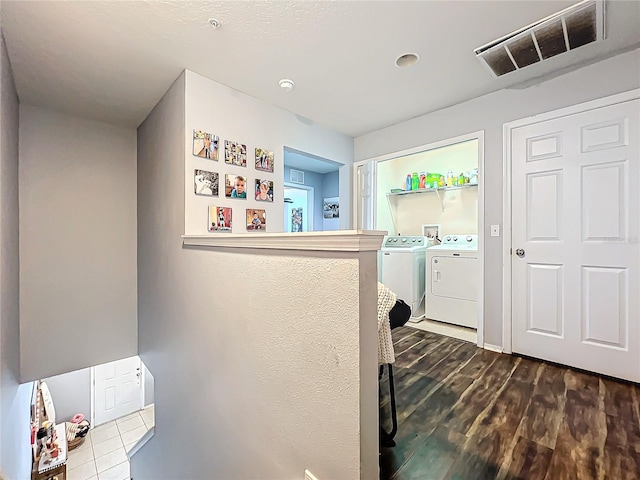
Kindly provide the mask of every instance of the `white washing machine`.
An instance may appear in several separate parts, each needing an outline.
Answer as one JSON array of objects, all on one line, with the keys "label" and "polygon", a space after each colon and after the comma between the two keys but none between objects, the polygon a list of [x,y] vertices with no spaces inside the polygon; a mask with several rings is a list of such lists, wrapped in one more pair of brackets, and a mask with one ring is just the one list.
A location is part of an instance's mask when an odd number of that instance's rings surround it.
[{"label": "white washing machine", "polygon": [[478,239],[477,235],[446,235],[441,244],[428,249],[426,253],[427,260],[426,285],[426,318],[471,328],[477,328],[477,321],[478,315],[477,308],[478,286],[481,280],[480,276],[477,245]]},{"label": "white washing machine", "polygon": [[425,293],[425,252],[429,244],[429,238],[422,236],[386,236],[383,241],[382,247],[379,253],[378,274],[379,281],[385,285],[401,299],[411,306],[412,314],[410,321],[419,322],[424,318],[424,306],[423,301]]}]

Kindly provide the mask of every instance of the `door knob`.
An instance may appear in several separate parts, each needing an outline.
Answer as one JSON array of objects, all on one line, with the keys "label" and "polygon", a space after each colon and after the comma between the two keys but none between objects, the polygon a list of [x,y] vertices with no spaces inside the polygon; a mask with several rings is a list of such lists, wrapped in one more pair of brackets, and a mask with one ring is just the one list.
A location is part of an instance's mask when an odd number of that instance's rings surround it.
[{"label": "door knob", "polygon": [[515,253],[518,257],[523,258],[525,255],[525,250],[520,248],[515,250]]}]

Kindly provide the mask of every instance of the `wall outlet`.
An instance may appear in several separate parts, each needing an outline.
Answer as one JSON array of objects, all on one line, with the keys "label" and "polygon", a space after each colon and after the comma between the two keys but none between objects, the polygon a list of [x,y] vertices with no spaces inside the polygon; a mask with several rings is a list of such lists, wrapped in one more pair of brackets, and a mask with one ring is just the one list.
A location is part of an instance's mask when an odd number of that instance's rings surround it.
[{"label": "wall outlet", "polygon": [[491,225],[490,228],[490,235],[493,237],[499,237],[500,235],[500,226],[498,225]]},{"label": "wall outlet", "polygon": [[310,470],[305,470],[305,473],[304,480],[319,480],[313,474],[308,471]]}]

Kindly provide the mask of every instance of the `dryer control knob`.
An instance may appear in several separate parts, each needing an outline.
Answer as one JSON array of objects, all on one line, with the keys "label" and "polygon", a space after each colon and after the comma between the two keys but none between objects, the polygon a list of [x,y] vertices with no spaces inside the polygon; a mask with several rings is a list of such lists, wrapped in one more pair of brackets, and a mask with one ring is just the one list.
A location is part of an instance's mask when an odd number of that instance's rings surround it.
[{"label": "dryer control knob", "polygon": [[473,240],[472,236],[467,236],[466,239],[467,242],[471,242]]},{"label": "dryer control knob", "polygon": [[412,243],[415,243],[416,241],[416,240],[414,237],[412,240]]},{"label": "dryer control knob", "polygon": [[455,237],[454,235],[453,240],[455,243],[458,239],[458,237],[456,236]]},{"label": "dryer control knob", "polygon": [[447,241],[451,241],[451,237],[449,236],[448,236],[444,239]]},{"label": "dryer control knob", "polygon": [[406,238],[402,238],[401,241],[405,243],[406,243],[407,239]]}]

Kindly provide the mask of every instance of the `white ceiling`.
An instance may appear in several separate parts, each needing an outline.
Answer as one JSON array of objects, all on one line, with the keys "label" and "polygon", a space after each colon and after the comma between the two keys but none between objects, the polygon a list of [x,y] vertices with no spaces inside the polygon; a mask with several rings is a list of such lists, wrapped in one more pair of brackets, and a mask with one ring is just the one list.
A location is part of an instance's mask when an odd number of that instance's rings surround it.
[{"label": "white ceiling", "polygon": [[[575,3],[571,1],[297,1],[197,1],[1,1],[3,30],[21,101],[111,123],[135,127],[139,125],[182,70],[186,68],[330,128],[356,136],[496,90],[551,75],[548,71],[593,61],[640,45],[640,1],[609,0],[607,11],[607,41],[586,46],[495,80],[473,55],[473,49]],[[420,54],[421,62],[410,68],[396,68],[394,61],[399,55],[409,52]],[[287,94],[279,89],[277,81],[285,76],[294,80],[297,88]],[[206,20],[216,17],[223,26],[214,31]]]}]

